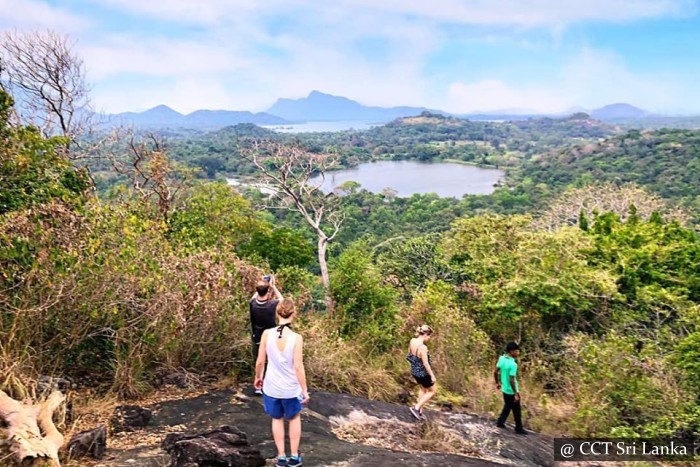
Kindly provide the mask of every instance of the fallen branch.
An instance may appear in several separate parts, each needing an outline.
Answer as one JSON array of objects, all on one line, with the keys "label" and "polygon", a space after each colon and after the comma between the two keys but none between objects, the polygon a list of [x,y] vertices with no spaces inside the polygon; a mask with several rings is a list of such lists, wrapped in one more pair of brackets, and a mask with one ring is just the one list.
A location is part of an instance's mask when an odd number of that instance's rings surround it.
[{"label": "fallen branch", "polygon": [[58,452],[64,442],[64,437],[58,430],[53,421],[53,414],[56,410],[65,400],[65,395],[59,391],[55,391],[43,402],[36,404],[16,401],[0,390],[0,419],[5,425],[1,428],[8,440],[4,443],[9,445],[10,456],[17,464],[26,465],[39,465],[53,467],[60,467]]}]

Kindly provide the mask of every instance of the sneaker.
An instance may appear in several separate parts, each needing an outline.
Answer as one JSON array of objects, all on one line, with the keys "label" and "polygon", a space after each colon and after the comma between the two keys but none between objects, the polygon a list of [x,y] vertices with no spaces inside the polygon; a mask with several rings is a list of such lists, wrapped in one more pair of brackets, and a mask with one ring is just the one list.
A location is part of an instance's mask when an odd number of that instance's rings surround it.
[{"label": "sneaker", "polygon": [[287,456],[278,456],[275,465],[275,467],[287,467],[289,464],[288,459],[285,457]]},{"label": "sneaker", "polygon": [[498,423],[497,422],[496,427],[501,428],[507,428],[505,424]]},{"label": "sneaker", "polygon": [[256,389],[255,392],[256,395],[263,395],[263,391],[260,389]]},{"label": "sneaker", "polygon": [[419,411],[414,408],[416,407],[410,407],[409,409],[411,413],[417,420],[421,420],[421,415]]},{"label": "sneaker", "polygon": [[515,432],[516,433],[520,435],[527,435],[530,433],[523,429],[516,429]]},{"label": "sneaker", "polygon": [[286,466],[302,466],[302,459],[301,455],[297,456],[291,456],[287,462]]}]

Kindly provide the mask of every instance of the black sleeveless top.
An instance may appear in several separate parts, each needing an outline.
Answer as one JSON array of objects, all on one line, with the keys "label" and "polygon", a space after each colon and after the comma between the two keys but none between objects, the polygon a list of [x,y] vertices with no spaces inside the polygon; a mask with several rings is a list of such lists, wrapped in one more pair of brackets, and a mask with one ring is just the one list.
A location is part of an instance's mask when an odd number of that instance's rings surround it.
[{"label": "black sleeveless top", "polygon": [[[411,366],[411,372],[413,376],[418,377],[427,377],[428,375],[427,371],[424,365],[422,360],[419,356],[414,354],[409,351],[409,352],[406,358],[409,362]],[[429,352],[427,357],[429,365],[432,365]],[[416,349],[416,353],[421,346],[426,344],[420,344]]]}]

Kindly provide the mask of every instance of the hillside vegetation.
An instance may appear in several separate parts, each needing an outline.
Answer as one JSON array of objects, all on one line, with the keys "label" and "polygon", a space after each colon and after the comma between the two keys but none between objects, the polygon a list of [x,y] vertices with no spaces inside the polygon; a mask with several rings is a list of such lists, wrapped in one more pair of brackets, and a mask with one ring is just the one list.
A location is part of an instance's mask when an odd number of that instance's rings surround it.
[{"label": "hillside vegetation", "polygon": [[[355,147],[362,157],[388,153],[397,158],[422,147],[459,151],[461,137],[496,160],[518,150],[517,159],[533,159],[521,168],[520,188],[503,188],[489,197],[466,197],[461,201],[428,195],[404,198],[352,189],[340,200],[346,220],[329,258],[334,315],[326,312],[310,233],[293,213],[276,214],[254,207],[263,197],[252,192],[248,198],[222,183],[176,177],[178,169],[166,152],[144,152],[155,180],[150,184],[114,186],[111,198],[98,197],[87,190],[89,182],[58,149],[62,139],[45,139],[30,127],[9,124],[10,97],[0,92],[1,181],[0,275],[0,388],[21,399],[38,375],[70,376],[80,386],[129,398],[157,389],[166,374],[233,376],[244,382],[250,378],[251,362],[247,303],[254,281],[264,273],[274,272],[282,289],[304,312],[297,329],[307,338],[307,367],[312,387],[392,400],[412,385],[404,357],[406,344],[416,324],[431,324],[437,337],[430,344],[442,397],[483,413],[493,412],[500,404],[491,382],[491,367],[507,340],[519,340],[522,348],[522,385],[528,426],[556,434],[653,436],[691,434],[700,431],[700,240],[696,232],[676,220],[665,202],[638,188],[625,206],[580,213],[573,223],[566,215],[560,223],[538,224],[536,213],[515,214],[537,206],[557,208],[555,192],[583,182],[587,168],[601,167],[600,177],[616,178],[606,168],[633,175],[623,179],[657,187],[660,193],[693,209],[697,200],[695,132],[632,133],[597,142],[607,129],[584,119],[502,125],[456,121],[426,115],[360,134],[308,135],[304,145],[332,143],[345,158]],[[557,134],[584,126],[596,141],[572,145],[535,157],[525,148],[556,146]],[[607,190],[615,200],[617,186],[588,185],[589,195]],[[178,181],[180,188],[172,199],[161,190]],[[228,148],[227,130],[216,134]],[[646,212],[641,206],[662,206]],[[454,140],[454,146],[434,144]]]}]

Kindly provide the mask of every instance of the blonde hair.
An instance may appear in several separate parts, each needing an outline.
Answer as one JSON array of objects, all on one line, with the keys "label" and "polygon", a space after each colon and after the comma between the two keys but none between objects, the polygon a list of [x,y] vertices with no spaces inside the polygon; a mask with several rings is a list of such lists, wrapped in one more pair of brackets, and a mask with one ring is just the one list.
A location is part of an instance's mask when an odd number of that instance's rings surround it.
[{"label": "blonde hair", "polygon": [[277,304],[276,311],[277,314],[280,318],[287,319],[297,310],[293,301],[289,299],[285,299],[285,300]]},{"label": "blonde hair", "polygon": [[416,337],[420,336],[421,335],[428,335],[428,336],[432,335],[433,331],[431,327],[426,324],[423,324],[415,329]]}]

